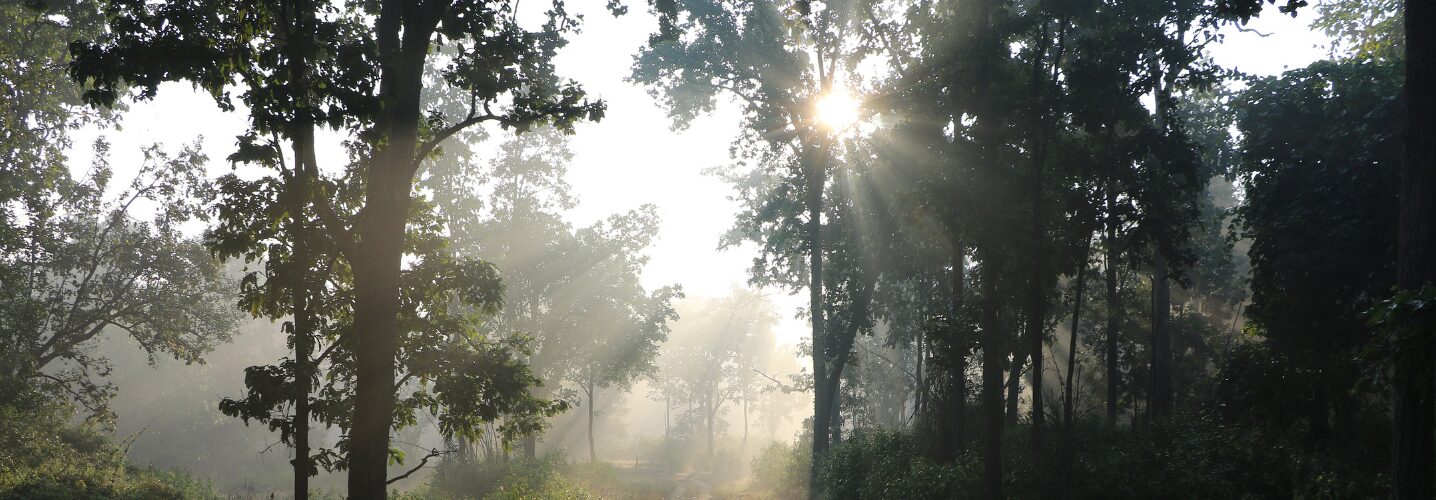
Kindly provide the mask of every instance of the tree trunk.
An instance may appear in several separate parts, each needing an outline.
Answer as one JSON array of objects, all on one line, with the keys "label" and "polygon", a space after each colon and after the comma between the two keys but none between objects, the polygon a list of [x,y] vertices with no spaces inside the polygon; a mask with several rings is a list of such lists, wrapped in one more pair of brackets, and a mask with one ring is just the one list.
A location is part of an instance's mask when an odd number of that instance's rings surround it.
[{"label": "tree trunk", "polygon": [[1073,318],[1069,346],[1066,382],[1064,388],[1064,425],[1068,430],[1069,439],[1072,432],[1075,417],[1074,402],[1074,389],[1076,366],[1076,355],[1079,343],[1078,338],[1080,330],[1080,319],[1084,294],[1087,265],[1087,257],[1090,251],[1090,235],[1088,235],[1088,243],[1084,243],[1082,257],[1076,278],[1076,291],[1074,299]]},{"label": "tree trunk", "polygon": [[303,220],[310,187],[308,169],[299,167],[298,163],[312,157],[312,128],[307,140],[295,138],[296,167],[294,173],[294,187],[290,234],[294,241],[294,249],[292,257],[296,283],[292,291],[293,321],[292,333],[295,351],[294,388],[293,400],[294,408],[292,427],[295,457],[292,461],[294,477],[294,499],[307,500],[311,472],[309,434],[310,411],[309,396],[311,389],[310,382],[313,373],[314,319],[308,300],[310,275],[309,270],[313,260],[308,242],[309,229],[305,227]]},{"label": "tree trunk", "polygon": [[1026,359],[1026,353],[1020,348],[1012,351],[1012,359],[1008,366],[1009,370],[1006,387],[1007,391],[1006,404],[1006,425],[1016,427],[1019,423],[1019,408],[1020,398],[1021,376]]},{"label": "tree trunk", "polygon": [[1153,325],[1152,343],[1150,413],[1153,417],[1164,418],[1172,412],[1172,384],[1170,366],[1171,362],[1169,321],[1170,309],[1170,282],[1167,276],[1169,272],[1165,253],[1158,249],[1154,257],[1154,266],[1152,279]]},{"label": "tree trunk", "polygon": [[1029,189],[1032,199],[1030,229],[1031,260],[1029,272],[1028,335],[1028,348],[1032,363],[1031,388],[1031,420],[1034,451],[1034,459],[1040,460],[1045,419],[1044,398],[1044,346],[1046,334],[1046,314],[1045,310],[1047,271],[1045,208],[1045,168],[1048,126],[1044,107],[1046,103],[1043,81],[1045,70],[1044,62],[1050,42],[1047,22],[1043,21],[1036,41],[1030,77],[1034,95],[1032,96],[1034,137],[1031,146],[1032,171]]},{"label": "tree trunk", "polygon": [[810,268],[809,303],[811,322],[812,357],[814,378],[814,409],[812,453],[809,494],[810,498],[819,498],[821,493],[817,475],[818,459],[827,452],[831,411],[829,405],[832,399],[825,391],[828,385],[828,344],[824,327],[823,284],[823,266],[821,220],[826,172],[824,163],[816,156],[820,152],[811,150],[815,145],[805,143],[803,154],[808,216],[805,226]]},{"label": "tree trunk", "polygon": [[[1172,409],[1171,336],[1169,325],[1170,313],[1170,272],[1166,247],[1170,242],[1159,236],[1154,246],[1152,285],[1152,343],[1150,413],[1153,417],[1164,418],[1170,414]],[[1166,134],[1166,119],[1170,98],[1170,76],[1157,71],[1157,79],[1155,113],[1156,126],[1160,133]],[[1155,158],[1155,166],[1159,172],[1165,171],[1164,158]],[[1157,198],[1166,201],[1164,194]],[[1163,224],[1171,221],[1156,221]]]},{"label": "tree trunk", "polygon": [[349,434],[348,494],[354,500],[386,498],[389,434],[396,402],[395,364],[398,342],[399,290],[406,223],[410,204],[420,114],[421,81],[430,39],[437,17],[401,0],[385,0],[381,6],[375,29],[381,68],[380,100],[382,109],[375,125],[380,134],[365,176],[365,203],[359,225],[352,270],[355,286],[354,322],[355,392],[353,424]]},{"label": "tree trunk", "polygon": [[940,428],[944,428],[941,459],[951,460],[957,457],[964,449],[966,385],[966,341],[963,321],[965,274],[965,249],[959,238],[954,236],[952,240],[951,307],[950,314],[952,318],[948,354],[951,370],[947,379],[947,393],[944,398],[943,407],[946,411],[941,421]]},{"label": "tree trunk", "polygon": [[1003,425],[1003,381],[1002,358],[1007,356],[1008,350],[1004,344],[997,312],[999,305],[995,283],[998,274],[989,259],[983,263],[982,288],[983,297],[982,340],[983,361],[982,374],[982,405],[984,416],[983,450],[984,480],[987,499],[1004,499],[1001,448]]},{"label": "tree trunk", "polygon": [[314,147],[314,124],[308,117],[310,103],[307,98],[309,91],[308,58],[313,46],[311,38],[315,18],[314,7],[305,1],[286,2],[282,9],[287,67],[292,92],[296,95],[296,118],[289,133],[294,157],[289,189],[289,219],[287,230],[293,246],[291,257],[294,283],[291,290],[293,313],[292,335],[295,355],[292,432],[294,437],[293,486],[295,500],[307,500],[312,466],[310,454],[309,436],[311,379],[314,373],[313,351],[315,339],[315,320],[309,299],[311,277],[310,270],[315,260],[310,244],[314,229],[306,224],[314,187],[311,183],[319,175]]},{"label": "tree trunk", "polygon": [[587,437],[590,460],[591,463],[596,463],[596,452],[594,434],[594,421],[595,411],[594,390],[591,385],[586,391],[589,401],[587,415]]},{"label": "tree trunk", "polygon": [[924,383],[923,364],[925,355],[924,344],[925,333],[921,327],[916,333],[916,355],[914,381],[914,415],[921,414],[923,403],[923,395],[925,391]]},{"label": "tree trunk", "polygon": [[1106,255],[1104,269],[1106,284],[1106,298],[1108,314],[1105,336],[1106,376],[1106,419],[1109,427],[1115,427],[1117,418],[1118,408],[1120,373],[1118,367],[1118,338],[1122,317],[1122,310],[1118,290],[1117,269],[1119,254],[1116,245],[1117,220],[1113,212],[1115,208],[1115,189],[1109,181],[1107,189],[1107,208],[1106,235],[1104,241]]},{"label": "tree trunk", "polygon": [[[1429,28],[1436,25],[1436,4],[1420,1],[1405,1],[1404,15],[1406,38],[1405,96],[1407,101],[1405,145],[1403,162],[1397,271],[1397,288],[1414,292],[1436,282],[1436,122],[1436,60],[1436,37]],[[1419,325],[1407,345],[1397,351],[1393,382],[1394,432],[1393,441],[1393,495],[1399,499],[1422,499],[1435,497],[1436,459],[1433,455],[1433,428],[1436,424],[1436,380],[1436,340],[1432,325]]]}]

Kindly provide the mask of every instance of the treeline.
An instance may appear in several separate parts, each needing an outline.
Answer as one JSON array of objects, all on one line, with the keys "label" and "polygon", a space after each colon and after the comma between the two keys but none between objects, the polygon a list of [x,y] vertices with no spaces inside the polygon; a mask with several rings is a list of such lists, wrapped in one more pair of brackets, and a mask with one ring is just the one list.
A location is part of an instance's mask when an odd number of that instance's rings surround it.
[{"label": "treeline", "polygon": [[[849,497],[1298,495],[1423,497],[1430,494],[1430,345],[1429,297],[1429,204],[1422,198],[1432,159],[1411,157],[1427,121],[1410,113],[1426,87],[1413,87],[1406,53],[1420,49],[1401,38],[1402,5],[1358,2],[1317,8],[1318,24],[1338,42],[1339,57],[1276,77],[1253,78],[1216,66],[1205,50],[1263,9],[1262,2],[974,2],[679,2],[678,38],[642,50],[631,77],[660,96],[678,127],[730,98],[742,108],[744,133],[735,144],[738,166],[725,172],[745,207],[725,242],[759,244],[752,281],[810,293],[813,496]],[[877,402],[891,391],[864,366],[882,361],[871,345],[897,346],[915,354],[896,366],[912,396]],[[917,416],[903,440],[870,439],[876,414],[902,415]],[[840,96],[861,102],[863,119],[848,124],[823,113]],[[1279,7],[1283,13],[1311,12],[1294,1]]]},{"label": "treeline", "polygon": [[[744,206],[723,244],[757,244],[751,283],[809,293],[809,370],[769,386],[812,390],[814,405],[800,460],[763,459],[811,469],[781,491],[827,497],[1092,496],[1433,496],[1433,232],[1436,99],[1429,65],[1431,6],[1390,2],[1284,3],[1282,13],[1312,13],[1339,45],[1339,57],[1276,77],[1250,78],[1216,66],[1205,49],[1264,9],[1261,0],[1114,2],[1078,0],[827,1],[656,0],[605,5],[615,15],[647,7],[659,24],[635,58],[629,78],[664,104],[677,128],[729,101],[742,110],[734,164],[720,171]],[[583,23],[560,2],[547,3],[538,22],[520,15],[517,1],[70,1],[2,5],[0,80],[4,87],[0,328],[0,410],[63,419],[57,400],[81,404],[101,425],[109,419],[108,363],[89,348],[103,331],[122,331],[152,355],[198,362],[246,316],[280,322],[289,344],[284,358],[245,370],[247,392],[221,402],[220,412],[268,427],[293,448],[294,496],[305,498],[319,469],[347,471],[350,498],[384,498],[390,486],[442,456],[532,454],[547,418],[586,404],[591,432],[595,397],[653,374],[681,293],[676,286],[647,290],[637,280],[657,219],[647,207],[574,229],[559,214],[574,203],[561,177],[568,156],[558,135],[607,110],[554,67],[554,57]],[[125,99],[148,99],[176,80],[191,83],[226,110],[244,110],[249,127],[226,157],[237,172],[212,181],[203,174],[207,151],[150,149],[138,174],[113,198],[103,142],[90,175],[73,177],[65,164],[71,129],[110,122]],[[695,409],[710,444],[724,404],[749,400],[754,369],[733,349],[676,352],[690,360],[660,376]],[[431,415],[447,445],[406,461],[391,436]],[[764,313],[728,304],[718,317],[754,328],[714,328],[714,345],[763,330]],[[483,126],[519,133],[488,165],[468,148]],[[319,158],[320,136],[342,136],[347,159]],[[0,455],[5,465],[43,471],[25,457]],[[337,441],[310,442],[318,427],[337,430]],[[45,474],[5,479],[20,491]],[[205,225],[203,238],[182,237],[182,225]],[[221,259],[244,269],[226,275]]]}]

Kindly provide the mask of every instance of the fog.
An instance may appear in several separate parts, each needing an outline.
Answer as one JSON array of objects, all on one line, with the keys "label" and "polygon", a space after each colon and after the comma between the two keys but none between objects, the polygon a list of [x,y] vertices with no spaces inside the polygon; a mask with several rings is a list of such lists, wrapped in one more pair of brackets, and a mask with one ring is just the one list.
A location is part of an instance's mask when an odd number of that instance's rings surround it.
[{"label": "fog", "polygon": [[1164,2],[1036,0],[185,1],[51,0],[0,5],[0,498],[273,498],[694,499],[1431,497],[1436,494],[1436,339],[1432,185],[1436,138],[1429,7],[1399,0],[1183,0]]}]

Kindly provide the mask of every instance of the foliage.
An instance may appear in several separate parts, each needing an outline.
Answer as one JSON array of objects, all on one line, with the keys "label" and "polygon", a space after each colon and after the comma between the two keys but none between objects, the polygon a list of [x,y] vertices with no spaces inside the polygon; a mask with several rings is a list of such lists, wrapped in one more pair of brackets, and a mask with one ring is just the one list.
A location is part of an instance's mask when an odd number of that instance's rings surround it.
[{"label": "foliage", "polygon": [[[1235,210],[1242,237],[1250,238],[1252,302],[1247,309],[1249,332],[1260,336],[1290,376],[1277,379],[1293,384],[1270,394],[1274,408],[1310,406],[1308,422],[1319,439],[1325,440],[1328,427],[1334,427],[1331,439],[1355,439],[1362,392],[1353,392],[1359,377],[1358,355],[1372,339],[1365,312],[1394,285],[1398,172],[1400,161],[1400,70],[1393,65],[1371,61],[1321,62],[1277,77],[1254,80],[1237,101],[1237,125],[1241,133],[1241,162],[1235,169],[1245,188],[1245,203]],[[1310,125],[1296,130],[1279,124],[1302,123]]]},{"label": "foliage", "polygon": [[137,467],[124,460],[125,449],[111,442],[92,425],[64,423],[72,410],[68,405],[47,402],[34,406],[0,405],[0,497],[18,499],[102,498],[123,499],[205,499],[221,497],[209,486],[180,473]]},{"label": "foliage", "polygon": [[[83,179],[63,178],[50,194],[46,211],[33,213],[23,228],[22,247],[5,253],[0,264],[17,279],[6,286],[0,306],[0,377],[36,384],[58,396],[72,398],[101,420],[112,418],[105,403],[115,388],[102,380],[110,369],[107,359],[92,354],[96,336],[117,331],[134,339],[151,358],[165,354],[187,363],[203,362],[203,355],[220,342],[228,341],[238,316],[228,306],[232,281],[196,240],[181,235],[180,225],[205,220],[204,203],[210,196],[210,186],[203,176],[204,157],[193,145],[174,155],[156,146],[147,148],[137,174],[112,198],[106,195],[113,172],[107,162],[108,147],[101,142],[96,148],[96,163]],[[141,218],[147,209],[154,215],[147,220]]]},{"label": "foliage", "polygon": [[790,444],[779,441],[773,441],[764,446],[753,459],[753,486],[760,490],[767,491],[777,498],[804,498],[808,493],[812,454],[806,441]]}]

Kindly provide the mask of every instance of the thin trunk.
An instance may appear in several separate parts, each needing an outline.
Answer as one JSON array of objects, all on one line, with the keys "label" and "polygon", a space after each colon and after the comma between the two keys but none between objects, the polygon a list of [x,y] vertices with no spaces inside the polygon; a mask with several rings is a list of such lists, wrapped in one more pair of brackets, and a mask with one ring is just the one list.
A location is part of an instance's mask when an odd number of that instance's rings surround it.
[{"label": "thin trunk", "polygon": [[951,460],[964,450],[966,383],[966,341],[963,321],[965,274],[965,249],[960,239],[954,235],[952,239],[951,307],[952,327],[949,351],[951,367],[947,382],[948,392],[943,405],[948,414],[943,416],[941,427],[949,430],[945,434],[943,460]]},{"label": "thin trunk", "polygon": [[1044,348],[1046,333],[1046,267],[1047,258],[1045,246],[1045,168],[1048,125],[1046,121],[1044,87],[1041,83],[1045,74],[1043,63],[1049,46],[1048,23],[1044,21],[1039,33],[1033,57],[1031,79],[1033,94],[1033,128],[1035,132],[1032,147],[1032,169],[1030,191],[1032,199],[1029,241],[1032,252],[1029,272],[1028,337],[1028,354],[1032,359],[1031,392],[1031,418],[1034,452],[1034,457],[1041,459],[1042,434],[1045,421],[1044,396]]},{"label": "thin trunk", "polygon": [[288,207],[290,219],[287,230],[294,246],[291,258],[294,283],[292,290],[293,323],[292,333],[295,355],[292,433],[294,437],[293,484],[295,500],[307,500],[312,466],[310,454],[309,427],[311,416],[309,397],[314,370],[313,353],[315,329],[313,312],[309,299],[311,275],[310,269],[315,257],[310,247],[311,229],[305,223],[313,187],[310,182],[317,174],[317,160],[314,151],[314,124],[307,118],[309,82],[307,63],[312,44],[310,37],[314,17],[313,6],[303,0],[284,3],[282,9],[287,67],[298,110],[290,135],[294,157]]},{"label": "thin trunk", "polygon": [[1152,279],[1153,323],[1151,371],[1152,376],[1150,402],[1150,411],[1153,417],[1163,418],[1170,414],[1172,406],[1170,365],[1171,363],[1169,319],[1170,311],[1170,282],[1167,276],[1169,272],[1165,253],[1159,249],[1155,254]]},{"label": "thin trunk", "polygon": [[[1405,4],[1404,17],[1406,36],[1405,96],[1407,103],[1398,245],[1397,284],[1400,289],[1414,292],[1436,282],[1436,122],[1436,60],[1436,36],[1429,27],[1436,26],[1436,6],[1429,2],[1407,0]],[[1433,455],[1433,429],[1436,425],[1436,380],[1436,334],[1429,323],[1414,333],[1407,346],[1396,353],[1393,387],[1394,425],[1393,448],[1393,490],[1397,499],[1435,498],[1436,459]]]},{"label": "thin trunk", "polygon": [[982,405],[984,416],[983,448],[984,482],[987,499],[1004,499],[1001,444],[1003,428],[1003,380],[1002,359],[1008,355],[997,313],[999,305],[995,284],[997,273],[989,259],[983,263],[982,290],[983,295],[982,340],[983,361],[982,372]]},{"label": "thin trunk", "polygon": [[1108,313],[1105,337],[1106,371],[1106,419],[1109,427],[1115,427],[1117,418],[1119,393],[1118,392],[1120,374],[1118,368],[1118,337],[1122,316],[1122,311],[1118,291],[1117,268],[1119,255],[1116,246],[1116,219],[1113,213],[1115,206],[1115,195],[1114,188],[1109,181],[1107,189],[1107,212],[1106,233],[1104,244],[1106,256],[1104,266],[1104,272],[1106,280],[1106,298]]},{"label": "thin trunk", "polygon": [[825,183],[825,167],[816,156],[820,152],[811,150],[813,144],[805,144],[803,154],[805,162],[806,194],[808,213],[805,229],[809,253],[810,280],[809,284],[813,373],[814,377],[814,411],[812,452],[813,458],[810,473],[810,498],[819,498],[821,494],[817,473],[818,460],[828,449],[831,397],[824,392],[828,384],[828,344],[824,329],[822,232],[821,227],[821,216],[823,209],[823,191]]},{"label": "thin trunk", "polygon": [[596,463],[596,453],[594,435],[594,420],[595,412],[594,389],[591,384],[586,390],[589,401],[587,415],[587,437],[590,459],[590,463]]},{"label": "thin trunk", "polygon": [[[1172,409],[1171,338],[1169,321],[1170,315],[1170,283],[1166,244],[1171,243],[1160,239],[1155,242],[1152,282],[1152,343],[1150,412],[1153,417],[1163,418],[1170,414]],[[1170,84],[1165,76],[1158,72],[1155,119],[1158,131],[1166,134],[1166,116],[1170,99]],[[1155,158],[1155,166],[1159,171],[1165,170],[1163,158]]]},{"label": "thin trunk", "polygon": [[917,354],[915,365],[914,388],[914,415],[920,415],[922,410],[923,402],[923,395],[925,391],[923,368],[923,363],[925,355],[924,344],[925,335],[924,330],[920,328],[916,334],[917,338],[916,340]]},{"label": "thin trunk", "polygon": [[1011,426],[1017,426],[1019,422],[1019,411],[1021,380],[1021,376],[1026,359],[1026,353],[1019,349],[1012,353],[1012,359],[1008,366],[1009,370],[1006,387],[1007,391],[1006,404],[1006,425]]},{"label": "thin trunk", "polygon": [[1087,268],[1087,258],[1090,251],[1090,235],[1086,235],[1088,240],[1083,247],[1082,257],[1076,278],[1076,293],[1074,299],[1073,317],[1071,334],[1069,340],[1069,347],[1066,380],[1064,391],[1064,425],[1068,430],[1067,434],[1070,438],[1075,418],[1074,403],[1074,389],[1076,365],[1076,355],[1078,347],[1078,338],[1080,330],[1080,320],[1085,287],[1085,283]]}]

